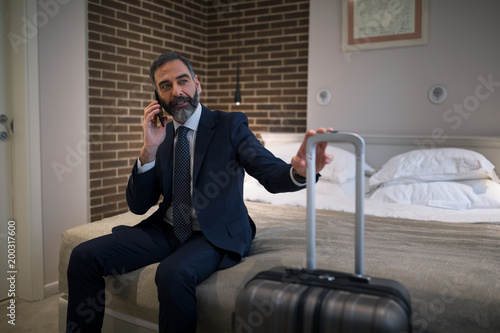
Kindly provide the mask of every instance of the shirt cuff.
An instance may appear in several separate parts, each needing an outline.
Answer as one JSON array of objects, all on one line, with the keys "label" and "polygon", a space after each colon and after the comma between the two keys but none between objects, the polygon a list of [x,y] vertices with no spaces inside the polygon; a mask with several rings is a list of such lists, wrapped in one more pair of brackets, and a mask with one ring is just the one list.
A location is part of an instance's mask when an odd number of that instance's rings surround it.
[{"label": "shirt cuff", "polygon": [[302,183],[297,181],[293,176],[293,167],[291,167],[290,170],[290,178],[291,178],[293,183],[297,186],[301,187],[306,185],[306,182]]},{"label": "shirt cuff", "polygon": [[141,163],[140,158],[138,158],[137,163],[137,172],[138,174],[147,172],[148,171],[152,169],[155,165],[155,160],[151,162],[147,163],[143,165]]}]

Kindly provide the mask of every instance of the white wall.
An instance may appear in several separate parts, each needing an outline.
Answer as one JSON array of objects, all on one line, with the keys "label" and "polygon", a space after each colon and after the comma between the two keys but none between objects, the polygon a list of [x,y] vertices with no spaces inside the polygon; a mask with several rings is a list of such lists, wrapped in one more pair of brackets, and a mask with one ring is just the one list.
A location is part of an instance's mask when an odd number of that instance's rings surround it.
[{"label": "white wall", "polygon": [[[87,44],[86,1],[39,1],[38,9],[40,21],[38,29],[39,49],[40,108],[41,120],[43,239],[44,278],[46,290],[57,289],[59,250],[61,235],[66,229],[89,222],[88,203],[89,198],[88,177],[87,130],[88,109],[87,86]],[[40,3],[52,3],[51,7],[41,7]]]},{"label": "white wall", "polygon": [[[489,0],[469,0],[457,1],[449,0],[429,1],[429,45],[345,53],[340,51],[341,37],[341,0],[311,0],[310,10],[310,39],[308,97],[308,127],[331,126],[336,129],[354,131],[359,133],[386,134],[431,135],[436,128],[441,128],[445,135],[475,135],[500,136],[500,19],[500,2]],[[479,105],[472,105],[473,113],[466,110],[467,118],[453,111],[454,106],[474,101],[477,87],[482,84],[477,77],[489,78],[499,83],[485,100],[479,100]],[[448,98],[442,105],[431,104],[427,96],[431,86],[438,83],[443,84],[448,89]],[[332,101],[326,108],[316,103],[316,94],[322,87],[332,91]],[[483,88],[479,89],[480,96],[489,92]]]}]

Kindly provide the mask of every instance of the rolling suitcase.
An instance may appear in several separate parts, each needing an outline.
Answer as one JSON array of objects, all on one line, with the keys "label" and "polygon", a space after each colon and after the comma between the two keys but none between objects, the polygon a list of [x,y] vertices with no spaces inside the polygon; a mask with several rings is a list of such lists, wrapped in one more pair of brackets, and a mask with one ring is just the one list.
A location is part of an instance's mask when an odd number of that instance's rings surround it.
[{"label": "rolling suitcase", "polygon": [[355,268],[355,274],[319,269],[315,269],[315,182],[307,182],[307,268],[294,268],[279,266],[267,271],[261,272],[248,282],[243,290],[238,294],[233,315],[233,330],[238,333],[261,332],[271,333],[318,332],[360,333],[364,332],[379,333],[396,333],[411,332],[411,306],[409,293],[401,283],[388,279],[371,277],[363,275],[364,220],[363,211],[364,185],[364,140],[354,133],[328,132],[310,137],[307,141],[307,179],[315,179],[315,154],[316,144],[320,142],[350,142],[354,144],[356,156]]}]

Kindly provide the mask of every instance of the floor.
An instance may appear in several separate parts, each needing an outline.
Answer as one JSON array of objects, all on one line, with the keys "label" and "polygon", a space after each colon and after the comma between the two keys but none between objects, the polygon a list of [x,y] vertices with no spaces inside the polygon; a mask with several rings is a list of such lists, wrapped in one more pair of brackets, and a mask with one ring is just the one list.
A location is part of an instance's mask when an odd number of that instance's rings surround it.
[{"label": "floor", "polygon": [[9,299],[0,302],[0,332],[15,332],[54,333],[58,332],[58,300],[61,294],[57,294],[48,297],[43,300],[35,302],[30,302],[18,299],[16,299],[15,306],[15,326],[8,323],[10,310],[7,307],[11,304]]}]

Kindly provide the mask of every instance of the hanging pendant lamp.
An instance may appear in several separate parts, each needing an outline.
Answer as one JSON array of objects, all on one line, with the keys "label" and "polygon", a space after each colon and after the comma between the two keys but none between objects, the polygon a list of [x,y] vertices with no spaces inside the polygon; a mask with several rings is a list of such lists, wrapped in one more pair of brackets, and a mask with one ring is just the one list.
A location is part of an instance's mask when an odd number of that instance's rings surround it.
[{"label": "hanging pendant lamp", "polygon": [[234,101],[236,105],[240,105],[241,103],[241,95],[239,87],[239,63],[238,61],[237,68],[237,77],[236,86],[236,90],[234,98]]},{"label": "hanging pendant lamp", "polygon": [[[241,103],[240,83],[239,82],[239,72],[240,52],[240,17],[238,17],[238,23],[237,48],[237,54],[238,58],[237,65],[237,72],[236,89],[234,99],[234,101],[236,105],[240,105]],[[241,13],[238,14],[241,15]]]}]

